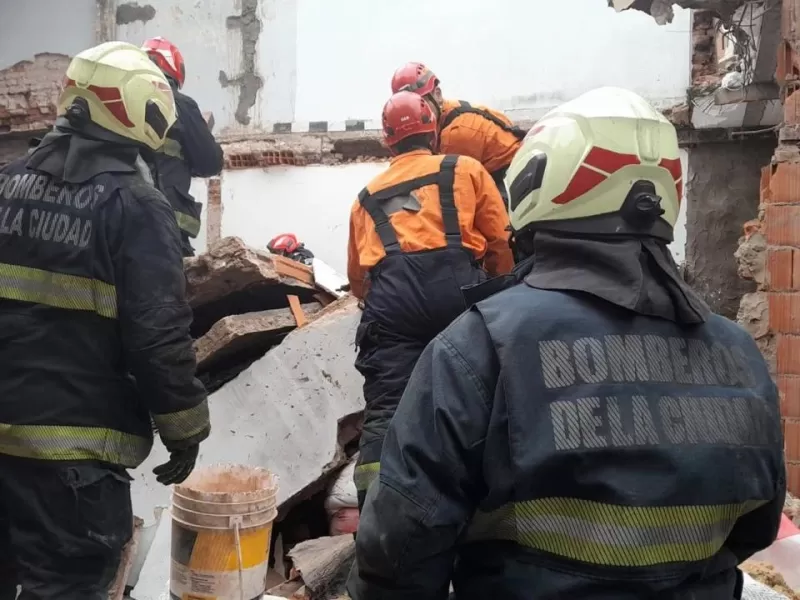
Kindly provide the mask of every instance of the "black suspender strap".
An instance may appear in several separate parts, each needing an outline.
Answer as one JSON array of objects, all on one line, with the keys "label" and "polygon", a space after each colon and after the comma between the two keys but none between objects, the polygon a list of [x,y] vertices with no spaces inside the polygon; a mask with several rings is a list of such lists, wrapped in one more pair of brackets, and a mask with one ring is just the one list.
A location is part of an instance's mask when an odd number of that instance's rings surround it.
[{"label": "black suspender strap", "polygon": [[365,187],[358,195],[359,202],[375,223],[376,231],[387,253],[400,251],[400,245],[395,231],[391,224],[386,208],[386,202],[400,195],[408,195],[413,191],[427,185],[437,184],[439,189],[440,203],[445,235],[448,247],[461,247],[461,235],[458,214],[454,199],[454,189],[455,167],[459,157],[455,155],[447,155],[442,160],[439,171],[385,188],[371,194]]},{"label": "black suspender strap", "polygon": [[442,161],[440,167],[438,184],[441,210],[446,240],[448,247],[462,247],[462,240],[457,208],[455,204],[454,193],[454,187],[455,169],[458,159],[458,155],[446,155]]},{"label": "black suspender strap", "polygon": [[370,195],[366,187],[359,194],[358,198],[361,205],[370,216],[374,222],[377,233],[387,253],[400,250],[400,245],[394,229],[391,224],[388,216],[381,206],[380,201],[376,196]]},{"label": "black suspender strap", "polygon": [[449,112],[445,118],[441,123],[440,130],[442,130],[448,126],[458,117],[467,113],[477,114],[488,120],[505,131],[513,134],[519,140],[524,139],[526,132],[516,126],[510,126],[497,117],[493,114],[485,110],[474,107],[468,102],[464,101],[459,101],[460,105]]}]

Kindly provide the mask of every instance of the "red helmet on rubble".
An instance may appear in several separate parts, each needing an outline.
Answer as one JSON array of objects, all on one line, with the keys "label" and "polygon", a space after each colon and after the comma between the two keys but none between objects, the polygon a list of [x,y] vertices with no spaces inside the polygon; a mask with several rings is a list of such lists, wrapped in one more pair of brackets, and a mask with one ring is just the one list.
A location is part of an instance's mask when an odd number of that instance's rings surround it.
[{"label": "red helmet on rubble", "polygon": [[436,135],[437,131],[436,117],[429,103],[421,96],[409,91],[400,91],[392,96],[384,106],[382,118],[385,143],[390,147],[411,136],[430,133]]},{"label": "red helmet on rubble", "polygon": [[185,80],[185,63],[182,54],[176,46],[162,37],[154,37],[144,42],[142,48],[161,70],[168,77],[174,80],[180,89],[183,85]]},{"label": "red helmet on rubble", "polygon": [[439,85],[439,81],[435,74],[428,68],[424,64],[415,62],[410,62],[396,70],[392,78],[391,86],[393,94],[402,91],[410,91],[423,96],[432,94],[435,88]]},{"label": "red helmet on rubble", "polygon": [[299,249],[300,245],[295,235],[291,233],[283,233],[285,234],[280,234],[274,237],[267,245],[268,250],[275,254],[290,254]]}]

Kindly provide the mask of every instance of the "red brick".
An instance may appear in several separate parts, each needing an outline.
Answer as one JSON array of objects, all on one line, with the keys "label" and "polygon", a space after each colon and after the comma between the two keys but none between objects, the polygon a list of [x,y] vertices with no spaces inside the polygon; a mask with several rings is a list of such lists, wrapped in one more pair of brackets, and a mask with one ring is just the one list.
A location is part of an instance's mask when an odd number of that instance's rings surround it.
[{"label": "red brick", "polygon": [[796,462],[800,463],[800,421],[794,421],[786,420],[784,426],[784,431],[785,453],[787,462]]},{"label": "red brick", "polygon": [[776,379],[781,398],[781,414],[785,417],[795,419],[800,419],[800,376],[786,375],[779,375]]},{"label": "red brick", "polygon": [[800,248],[800,205],[767,205],[764,210],[764,229],[768,243],[772,245],[789,246]]},{"label": "red brick", "polygon": [[[800,162],[784,162],[773,166],[769,166],[764,169],[769,172],[765,175],[762,171],[762,183],[761,200],[762,204],[779,204],[800,203]],[[762,189],[766,183],[767,189]],[[798,100],[800,100],[800,95],[797,95]]]},{"label": "red brick", "polygon": [[777,373],[780,375],[800,375],[800,337],[793,335],[776,332],[777,336],[777,354],[776,359]]},{"label": "red brick", "polygon": [[796,125],[800,124],[800,91],[795,91],[786,97],[784,105],[784,125]]},{"label": "red brick", "polygon": [[767,271],[768,275],[769,289],[773,291],[790,291],[800,289],[800,250],[783,247],[771,247],[767,249]]},{"label": "red brick", "polygon": [[772,292],[768,294],[769,306],[769,325],[771,330],[778,333],[785,333],[800,334],[800,293],[778,293]]},{"label": "red brick", "polygon": [[787,465],[787,482],[789,491],[796,496],[800,494],[800,463],[794,464]]}]

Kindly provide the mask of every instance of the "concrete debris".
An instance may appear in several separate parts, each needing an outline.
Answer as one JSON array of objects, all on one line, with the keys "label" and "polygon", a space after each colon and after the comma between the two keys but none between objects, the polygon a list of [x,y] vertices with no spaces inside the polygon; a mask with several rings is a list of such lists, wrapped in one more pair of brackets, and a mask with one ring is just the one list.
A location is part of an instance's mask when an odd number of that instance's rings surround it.
[{"label": "concrete debris", "polygon": [[305,597],[309,600],[330,600],[341,597],[345,592],[345,584],[355,557],[355,542],[352,535],[343,535],[334,537],[325,537],[307,541],[296,546],[288,553],[305,586]]},{"label": "concrete debris", "polygon": [[751,334],[767,362],[772,373],[776,372],[777,340],[770,330],[769,323],[769,300],[766,292],[760,291],[743,295],[737,316],[737,322]]},{"label": "concrete debris", "polygon": [[[275,338],[292,330],[297,324],[291,308],[278,309],[228,316],[217,321],[205,335],[195,341],[194,347],[200,372],[207,371],[215,365],[234,355],[258,353],[262,355],[275,344]],[[301,305],[302,312],[308,317],[321,310],[322,306],[318,301]]]},{"label": "concrete debris", "polygon": [[794,524],[800,527],[800,498],[796,498],[791,493],[787,493],[783,511],[789,519],[791,519]]},{"label": "concrete debris", "polygon": [[777,571],[771,564],[749,560],[744,562],[741,566],[742,571],[751,577],[756,581],[783,596],[777,596],[793,600],[800,600],[800,594],[795,593],[787,584],[783,577]]},{"label": "concrete debris", "polygon": [[734,255],[737,261],[738,267],[738,273],[741,278],[755,281],[760,290],[766,283],[766,266],[767,244],[764,234],[759,231],[755,231],[739,239],[739,246]]},{"label": "concrete debris", "polygon": [[135,517],[132,524],[133,529],[132,536],[130,540],[123,549],[122,556],[117,572],[109,592],[108,600],[122,600],[124,596],[128,579],[136,556],[144,522],[141,518]]},{"label": "concrete debris", "polygon": [[608,0],[608,5],[613,7],[618,11],[630,9],[640,10],[653,16],[659,25],[664,25],[671,22],[674,14],[673,5],[686,9],[692,9],[700,11],[711,11],[727,23],[734,14],[748,0],[614,0]]},{"label": "concrete debris", "polygon": [[207,253],[184,260],[188,299],[194,313],[193,335],[202,336],[219,320],[226,316],[286,307],[286,294],[297,295],[301,302],[311,302],[316,291],[312,270],[304,265],[245,245],[238,237],[228,237],[213,243]]},{"label": "concrete debris", "polygon": [[136,600],[168,600],[170,596],[169,584],[171,555],[171,538],[172,526],[169,511],[164,511],[158,525],[154,539],[144,563],[132,596]]},{"label": "concrete debris", "polygon": [[[212,426],[211,436],[201,446],[198,466],[216,463],[240,463],[269,468],[280,480],[279,507],[285,511],[292,505],[325,486],[327,476],[348,462],[343,447],[354,440],[360,430],[349,426],[352,419],[358,419],[363,409],[362,380],[353,366],[355,330],[360,318],[360,310],[353,296],[347,296],[318,312],[308,324],[288,334],[280,344],[209,397]],[[170,504],[169,489],[157,483],[151,471],[153,467],[168,459],[166,450],[158,443],[138,472],[139,478],[132,487],[135,514],[150,514],[155,506]]]}]

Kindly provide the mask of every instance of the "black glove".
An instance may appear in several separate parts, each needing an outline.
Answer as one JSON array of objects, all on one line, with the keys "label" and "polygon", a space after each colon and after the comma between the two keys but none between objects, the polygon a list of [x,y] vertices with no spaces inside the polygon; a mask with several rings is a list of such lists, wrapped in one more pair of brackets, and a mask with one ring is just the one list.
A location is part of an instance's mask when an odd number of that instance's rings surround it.
[{"label": "black glove", "polygon": [[170,485],[183,482],[191,473],[195,466],[199,451],[199,444],[196,444],[181,450],[172,451],[168,462],[158,466],[153,469],[153,473],[157,476],[157,481],[164,485]]}]

